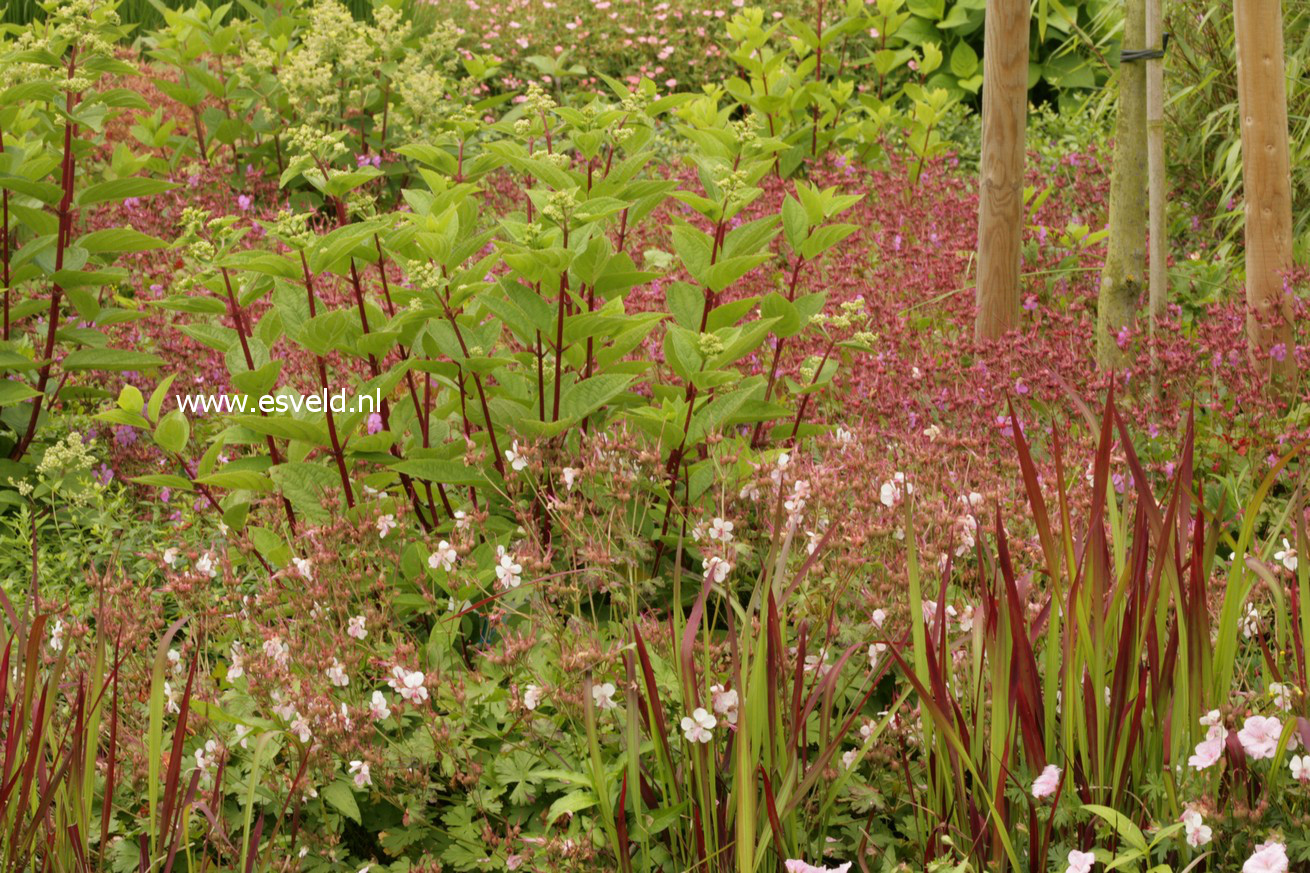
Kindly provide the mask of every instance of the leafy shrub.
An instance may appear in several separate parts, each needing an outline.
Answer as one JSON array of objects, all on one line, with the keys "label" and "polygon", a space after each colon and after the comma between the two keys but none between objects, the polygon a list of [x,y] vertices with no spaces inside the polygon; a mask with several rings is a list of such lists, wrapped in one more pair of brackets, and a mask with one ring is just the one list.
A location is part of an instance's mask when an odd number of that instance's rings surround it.
[{"label": "leafy shrub", "polygon": [[[6,87],[0,94],[0,124],[5,134],[0,146],[0,192],[3,216],[3,335],[0,341],[0,365],[7,375],[0,385],[0,449],[5,455],[6,479],[24,476],[28,468],[20,463],[35,444],[48,411],[62,396],[104,396],[92,388],[67,385],[69,378],[90,370],[139,370],[157,366],[161,359],[147,352],[111,349],[105,328],[139,316],[114,290],[127,274],[111,265],[118,254],[159,246],[163,243],[129,228],[86,229],[85,211],[95,205],[168,190],[170,183],[135,175],[144,163],[125,150],[116,150],[108,172],[94,175],[87,166],[109,120],[126,110],[146,108],[144,101],[126,88],[100,87],[106,77],[133,72],[130,66],[114,57],[114,44],[124,32],[111,4],[68,5],[51,2],[47,21],[26,31],[5,50]],[[48,287],[48,302],[38,295]]]}]

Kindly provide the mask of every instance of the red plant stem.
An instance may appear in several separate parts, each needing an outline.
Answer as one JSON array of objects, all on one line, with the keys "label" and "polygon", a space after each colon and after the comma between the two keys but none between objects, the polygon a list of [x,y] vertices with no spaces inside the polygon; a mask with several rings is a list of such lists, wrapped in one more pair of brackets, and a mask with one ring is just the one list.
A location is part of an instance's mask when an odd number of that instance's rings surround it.
[{"label": "red plant stem", "polygon": [[[2,243],[4,297],[3,306],[3,339],[7,342],[10,338],[10,312],[11,298],[9,215],[9,192],[6,188],[2,193],[3,207],[3,224],[0,224],[0,235]],[[0,154],[5,151],[3,132],[0,128]]]},{"label": "red plant stem", "polygon": [[[822,72],[823,52],[822,48],[823,26],[823,0],[819,0],[817,7],[817,27],[816,34],[817,38],[816,53],[815,79],[816,85],[820,85],[822,81]],[[817,101],[812,108],[812,154],[817,157],[817,139],[819,124],[819,107]]]},{"label": "red plant stem", "polygon": [[[32,410],[25,433],[11,452],[12,461],[21,458],[33,440],[51,373],[55,339],[59,324],[59,308],[63,292],[59,283],[52,284],[47,330],[42,358],[44,362],[39,374],[37,396],[33,398]],[[64,126],[64,148],[61,171],[63,194],[58,209],[58,229],[56,245],[55,273],[62,269],[71,229],[71,210],[74,182],[74,156],[72,148],[75,123],[66,119]],[[75,46],[70,53],[67,74],[69,81],[75,76],[77,50]],[[70,90],[66,96],[65,113],[70,119],[76,96]]]},{"label": "red plant stem", "polygon": [[[552,421],[558,421],[560,411],[562,376],[562,356],[564,340],[563,336],[568,285],[567,276],[567,271],[561,273],[559,287],[557,306],[557,316],[555,346],[555,374],[553,392]],[[564,239],[565,248],[567,248],[567,232]]]},{"label": "red plant stem", "polygon": [[[228,270],[224,267],[221,271],[227,292],[232,315],[238,334],[248,370],[256,370],[248,342],[246,325],[233,290]],[[284,510],[292,533],[296,531],[296,517],[289,499],[284,494],[282,499]],[[281,455],[273,435],[267,434],[266,441],[274,465],[282,463]],[[259,410],[261,417],[268,417],[262,408]]]},{"label": "red plant stem", "polygon": [[[330,408],[325,408],[325,415],[332,451],[343,487],[348,508],[354,509],[354,497],[344,459],[343,451],[337,435],[334,416]],[[304,252],[300,250],[303,277],[307,293],[308,305],[311,319],[316,315],[315,298],[312,278]],[[321,355],[316,355],[321,388],[326,392],[328,384],[325,361]]]},{"label": "red plant stem", "polygon": [[[805,395],[799,408],[794,422],[792,432],[788,439],[789,444],[794,444],[800,424],[807,409],[810,399],[815,395],[811,394]],[[831,353],[835,347],[836,341],[830,340],[818,365],[810,384],[815,385]]]},{"label": "red plant stem", "polygon": [[544,421],[545,417],[544,360],[544,352],[540,330],[535,330],[535,337],[537,370],[539,418]]},{"label": "red plant stem", "polygon": [[[781,355],[785,343],[786,337],[779,336],[776,343],[763,399],[767,404],[775,384]],[[787,298],[789,302],[794,302],[799,273],[805,260],[802,256],[798,256],[790,281]],[[751,441],[752,446],[758,448],[764,422],[760,421],[755,427]]]},{"label": "red plant stem", "polygon": [[[405,378],[419,425],[423,448],[429,448],[429,423],[425,408],[420,402],[412,371],[406,369]],[[390,295],[388,282],[386,277],[384,256],[378,235],[374,234],[375,247],[378,253],[378,269],[384,298],[389,316],[394,318],[396,309]],[[450,518],[454,519],[454,509],[450,502],[443,483],[437,482],[437,488],[444,508]],[[432,494],[432,483],[425,481],[424,486],[434,521],[436,516]],[[399,345],[402,360],[409,358],[410,350],[403,345]],[[388,420],[387,425],[389,428],[389,416],[385,416]]]},{"label": "red plant stem", "polygon": [[[483,385],[479,375],[474,372],[473,377],[476,390],[478,394],[486,428],[493,454],[493,462],[501,477],[505,476],[505,471],[503,459],[499,450],[489,409]],[[449,300],[441,300],[448,320],[453,328],[462,352],[465,357],[471,357],[468,347],[453,313],[449,306]]]}]

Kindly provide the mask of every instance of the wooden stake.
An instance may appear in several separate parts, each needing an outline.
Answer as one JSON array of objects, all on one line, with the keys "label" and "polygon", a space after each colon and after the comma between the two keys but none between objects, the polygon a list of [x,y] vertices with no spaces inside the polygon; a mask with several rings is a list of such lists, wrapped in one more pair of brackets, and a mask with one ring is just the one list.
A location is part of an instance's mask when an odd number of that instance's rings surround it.
[{"label": "wooden stake", "polygon": [[[1155,336],[1157,320],[1165,314],[1169,291],[1167,278],[1166,173],[1164,149],[1164,58],[1154,58],[1146,61],[1146,97],[1149,197],[1149,275],[1150,325],[1151,337]],[[1162,0],[1147,0],[1145,20],[1147,48],[1158,52],[1163,50],[1162,21]]]},{"label": "wooden stake", "polygon": [[978,275],[975,335],[978,340],[996,339],[1018,324],[1020,309],[1020,251],[1024,224],[1023,183],[1026,121],[1030,3],[1026,0],[987,0],[985,13],[982,152],[980,166],[980,201],[978,239]]},{"label": "wooden stake", "polygon": [[1245,209],[1245,243],[1248,352],[1254,367],[1271,375],[1291,378],[1295,375],[1290,296],[1284,293],[1284,275],[1292,265],[1292,216],[1284,51],[1280,0],[1234,0],[1234,15]]},{"label": "wooden stake", "polygon": [[[1146,121],[1146,67],[1140,60],[1121,59],[1119,66],[1113,168],[1109,195],[1106,255],[1101,273],[1097,304],[1096,346],[1098,365],[1104,369],[1115,369],[1135,364],[1130,354],[1119,346],[1121,332],[1135,324],[1147,281],[1148,153]],[[1123,51],[1137,54],[1145,48],[1146,0],[1124,0]]]}]

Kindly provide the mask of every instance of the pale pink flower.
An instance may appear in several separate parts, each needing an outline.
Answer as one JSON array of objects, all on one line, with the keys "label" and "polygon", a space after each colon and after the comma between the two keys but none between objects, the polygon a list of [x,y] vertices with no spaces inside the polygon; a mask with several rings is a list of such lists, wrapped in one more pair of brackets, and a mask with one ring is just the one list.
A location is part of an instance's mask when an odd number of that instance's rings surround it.
[{"label": "pale pink flower", "polygon": [[1036,798],[1041,799],[1054,794],[1058,787],[1061,775],[1061,769],[1054,765],[1047,765],[1032,785],[1031,793]]},{"label": "pale pink flower", "polygon": [[429,556],[428,563],[432,569],[442,569],[448,572],[453,569],[458,559],[458,554],[454,547],[446,540],[440,540],[436,550]]},{"label": "pale pink flower", "polygon": [[343,666],[338,659],[334,657],[330,666],[325,672],[327,677],[332,684],[339,687],[346,687],[349,683],[349,678]]},{"label": "pale pink flower", "polygon": [[738,718],[739,696],[735,689],[725,689],[723,685],[715,684],[710,689],[712,707],[715,713],[724,717],[728,724],[735,725]]},{"label": "pale pink flower", "polygon": [[544,689],[534,684],[529,684],[526,688],[523,697],[523,704],[529,710],[535,710],[544,696]]},{"label": "pale pink flower", "polygon": [[592,696],[594,704],[601,710],[608,710],[613,709],[617,706],[613,698],[616,691],[616,686],[612,683],[607,682],[600,684],[594,684],[592,687]]},{"label": "pale pink flower", "polygon": [[784,866],[786,873],[848,873],[853,865],[848,862],[835,867],[818,866],[810,864],[802,860],[787,859]]},{"label": "pale pink flower", "polygon": [[1205,740],[1197,744],[1188,762],[1189,766],[1197,770],[1204,770],[1215,764],[1219,759],[1223,750],[1226,733],[1221,725],[1210,725]]},{"label": "pale pink flower", "polygon": [[1188,809],[1181,816],[1184,827],[1186,840],[1191,847],[1197,848],[1210,842],[1212,838],[1212,828],[1204,823],[1202,815],[1197,811]]},{"label": "pale pink flower", "polygon": [[1068,854],[1067,858],[1068,862],[1065,873],[1090,873],[1095,863],[1095,855],[1090,852],[1084,852],[1076,850],[1071,850]]},{"label": "pale pink flower", "polygon": [[358,640],[363,640],[367,637],[366,620],[365,615],[358,615],[349,619],[348,623],[347,632],[348,636]]},{"label": "pale pink flower", "polygon": [[377,721],[382,721],[391,716],[391,710],[385,697],[380,691],[375,690],[372,695],[370,706],[370,713],[373,719]]},{"label": "pale pink flower", "polygon": [[371,777],[369,765],[365,762],[358,760],[353,760],[349,762],[349,772],[353,777],[354,784],[358,788],[362,788],[367,785],[371,785]]},{"label": "pale pink flower", "polygon": [[1256,759],[1272,758],[1275,754],[1282,730],[1282,723],[1274,717],[1252,716],[1246,720],[1244,727],[1238,732],[1238,737],[1244,750],[1249,757]]},{"label": "pale pink flower", "polygon": [[1242,868],[1242,873],[1287,873],[1289,866],[1289,859],[1284,845],[1274,840],[1270,840],[1257,846],[1255,851],[1245,862]]}]

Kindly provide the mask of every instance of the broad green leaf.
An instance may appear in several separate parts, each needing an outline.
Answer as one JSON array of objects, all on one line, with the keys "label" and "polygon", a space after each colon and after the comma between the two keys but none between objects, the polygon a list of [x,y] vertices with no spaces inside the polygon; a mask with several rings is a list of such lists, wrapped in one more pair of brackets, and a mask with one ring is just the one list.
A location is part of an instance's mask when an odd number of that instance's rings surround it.
[{"label": "broad green leaf", "polygon": [[154,431],[154,441],[170,453],[180,454],[185,448],[189,438],[190,430],[189,424],[184,414],[179,410],[173,410],[160,420]]},{"label": "broad green leaf", "polygon": [[176,189],[179,185],[162,180],[138,177],[110,180],[92,185],[83,190],[76,198],[78,206],[84,207],[101,203],[125,200],[130,197],[144,197]]},{"label": "broad green leaf", "polygon": [[63,359],[62,366],[65,371],[98,370],[111,370],[116,371],[152,369],[160,366],[164,363],[161,357],[148,353],[106,348],[78,349],[70,353]]}]

